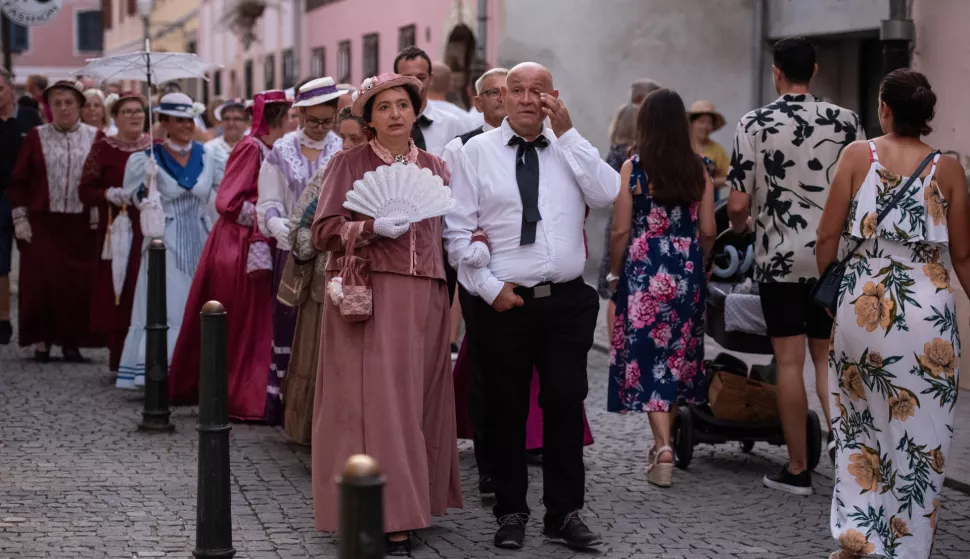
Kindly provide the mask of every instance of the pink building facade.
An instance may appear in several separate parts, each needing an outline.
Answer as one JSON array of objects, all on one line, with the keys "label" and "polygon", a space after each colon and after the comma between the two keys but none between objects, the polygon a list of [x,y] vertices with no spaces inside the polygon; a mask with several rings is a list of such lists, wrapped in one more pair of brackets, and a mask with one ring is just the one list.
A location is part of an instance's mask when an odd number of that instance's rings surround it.
[{"label": "pink building facade", "polygon": [[[393,71],[393,59],[403,46],[413,45],[426,50],[432,59],[446,61],[455,71],[456,86],[462,87],[475,57],[478,40],[478,0],[302,0],[298,18],[292,10],[296,2],[286,2],[266,8],[258,22],[253,43],[247,49],[225,21],[233,3],[228,0],[204,0],[200,14],[200,26],[207,31],[199,36],[199,53],[204,59],[222,64],[224,69],[211,75],[209,95],[246,97],[248,92],[257,92],[272,84],[278,88],[286,88],[304,78],[328,75],[338,81],[357,85],[370,75]],[[487,59],[494,62],[500,33],[501,0],[487,0]]]},{"label": "pink building facade", "polygon": [[62,8],[50,22],[40,26],[16,28],[13,33],[13,49],[12,62],[16,85],[23,86],[28,76],[34,74],[46,75],[50,81],[61,79],[73,79],[76,71],[86,65],[86,59],[100,56],[103,38],[101,0],[64,0]]}]

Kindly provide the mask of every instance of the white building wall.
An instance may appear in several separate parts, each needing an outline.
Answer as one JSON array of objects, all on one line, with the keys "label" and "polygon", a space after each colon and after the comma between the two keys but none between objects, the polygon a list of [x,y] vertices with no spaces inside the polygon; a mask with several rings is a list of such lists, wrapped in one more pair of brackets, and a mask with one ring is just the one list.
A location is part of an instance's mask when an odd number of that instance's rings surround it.
[{"label": "white building wall", "polygon": [[[578,129],[604,153],[608,147],[607,128],[614,111],[629,99],[630,84],[638,78],[650,78],[679,92],[687,105],[698,99],[712,100],[731,123],[750,109],[752,98],[752,64],[753,0],[614,0],[606,4],[596,0],[560,0],[552,13],[544,0],[516,0],[505,2],[502,17],[505,27],[499,47],[499,65],[510,65],[524,61],[536,61],[548,67]],[[726,145],[730,143],[732,131],[726,127],[714,137]]]}]

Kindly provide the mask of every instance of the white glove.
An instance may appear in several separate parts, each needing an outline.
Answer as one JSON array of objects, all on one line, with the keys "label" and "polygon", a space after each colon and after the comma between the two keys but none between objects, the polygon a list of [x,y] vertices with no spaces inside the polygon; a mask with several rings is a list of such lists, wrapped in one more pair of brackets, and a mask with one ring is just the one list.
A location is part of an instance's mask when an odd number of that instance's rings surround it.
[{"label": "white glove", "polygon": [[145,185],[147,186],[153,178],[154,179],[157,175],[157,166],[153,158],[150,158],[146,160],[144,167],[144,175]]},{"label": "white glove", "polygon": [[488,248],[483,242],[477,241],[470,244],[466,249],[461,259],[461,263],[468,265],[475,268],[483,268],[487,266],[490,261],[490,253]]},{"label": "white glove", "polygon": [[267,222],[267,228],[276,240],[277,242],[277,248],[287,251],[291,249],[289,241],[289,229],[287,221],[279,217],[271,217]]},{"label": "white glove", "polygon": [[125,193],[124,189],[117,187],[110,187],[105,192],[105,199],[112,204],[120,207],[129,202],[128,197]]},{"label": "white glove", "polygon": [[30,243],[32,239],[32,231],[29,223],[27,217],[22,217],[14,218],[14,234],[17,239],[27,243]]},{"label": "white glove", "polygon": [[409,218],[405,216],[377,218],[374,222],[374,231],[378,235],[392,239],[396,239],[408,231],[410,227]]}]

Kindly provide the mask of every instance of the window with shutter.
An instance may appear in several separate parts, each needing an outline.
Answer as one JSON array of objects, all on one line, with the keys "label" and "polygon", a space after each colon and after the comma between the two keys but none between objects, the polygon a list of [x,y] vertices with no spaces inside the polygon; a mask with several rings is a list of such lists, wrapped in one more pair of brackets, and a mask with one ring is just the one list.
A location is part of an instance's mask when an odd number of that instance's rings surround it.
[{"label": "window with shutter", "polygon": [[26,52],[29,48],[29,44],[28,27],[9,21],[9,34],[11,42],[11,51],[18,53]]},{"label": "window with shutter", "polygon": [[351,82],[351,70],[350,66],[351,54],[351,42],[348,40],[339,43],[338,48],[338,74],[337,79],[338,83],[347,83]]},{"label": "window with shutter", "polygon": [[101,11],[76,11],[75,47],[78,52],[101,52],[103,43],[103,27],[102,29],[103,17]]},{"label": "window with shutter", "polygon": [[326,65],[325,64],[325,48],[323,47],[312,49],[310,69],[311,77],[316,78],[325,76]]},{"label": "window with shutter", "polygon": [[267,55],[264,64],[264,83],[265,85],[264,90],[270,90],[275,89],[275,55]]},{"label": "window with shutter", "polygon": [[375,33],[363,36],[363,74],[364,78],[378,75],[379,45],[379,35]]}]

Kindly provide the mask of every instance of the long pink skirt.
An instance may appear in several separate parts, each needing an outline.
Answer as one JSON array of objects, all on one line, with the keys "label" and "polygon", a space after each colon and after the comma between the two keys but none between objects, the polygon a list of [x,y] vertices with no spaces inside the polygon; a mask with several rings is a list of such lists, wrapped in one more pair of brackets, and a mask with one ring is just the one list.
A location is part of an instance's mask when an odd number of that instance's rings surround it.
[{"label": "long pink skirt", "polygon": [[431,515],[442,514],[449,508],[462,508],[462,500],[457,447],[454,398],[448,341],[450,320],[447,290],[443,281],[385,273],[371,273],[374,315],[365,322],[347,323],[332,302],[324,303],[312,433],[312,476],[316,529],[331,532],[338,531],[338,493],[335,481],[351,455],[365,453],[376,459],[387,480],[384,490],[384,532],[421,529],[431,525]]},{"label": "long pink skirt", "polygon": [[[472,440],[474,435],[469,413],[468,396],[470,381],[470,358],[466,337],[461,346],[458,357],[455,362],[454,373],[455,401],[458,438]],[[538,401],[540,390],[540,385],[538,372],[534,370],[530,388],[530,408],[526,425],[526,450],[540,450],[543,446],[543,421],[542,410]],[[594,441],[584,410],[584,445],[592,445]]]}]

